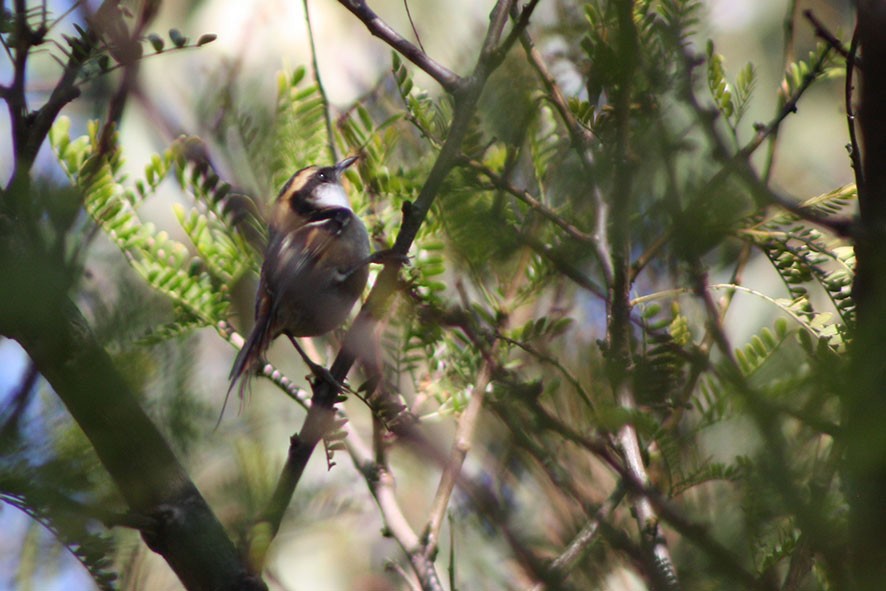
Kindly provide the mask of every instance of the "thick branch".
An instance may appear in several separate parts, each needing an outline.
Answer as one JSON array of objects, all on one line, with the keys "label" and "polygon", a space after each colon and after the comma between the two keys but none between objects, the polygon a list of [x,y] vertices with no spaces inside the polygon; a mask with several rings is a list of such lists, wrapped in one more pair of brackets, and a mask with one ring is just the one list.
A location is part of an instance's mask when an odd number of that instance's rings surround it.
[{"label": "thick branch", "polygon": [[64,280],[55,266],[25,250],[18,236],[0,235],[0,264],[5,274],[0,291],[0,332],[19,341],[92,444],[99,458],[117,486],[131,511],[152,518],[155,526],[142,534],[150,547],[164,557],[188,589],[265,589],[261,580],[245,570],[231,541],[160,433],[140,407],[135,394],[90,331],[87,322],[65,294]]},{"label": "thick branch", "polygon": [[886,529],[886,505],[882,502],[886,491],[886,441],[881,434],[886,415],[886,369],[882,361],[882,352],[886,346],[886,332],[882,329],[886,311],[886,220],[886,115],[883,109],[886,98],[886,38],[882,35],[886,22],[886,5],[876,0],[865,0],[858,3],[858,40],[865,67],[862,73],[859,125],[862,147],[863,186],[859,186],[859,226],[856,231],[856,249],[857,263],[853,294],[857,307],[857,328],[852,349],[852,378],[846,390],[850,515],[849,553],[852,557],[856,588],[863,591],[880,589],[886,577],[886,545],[883,534]]}]

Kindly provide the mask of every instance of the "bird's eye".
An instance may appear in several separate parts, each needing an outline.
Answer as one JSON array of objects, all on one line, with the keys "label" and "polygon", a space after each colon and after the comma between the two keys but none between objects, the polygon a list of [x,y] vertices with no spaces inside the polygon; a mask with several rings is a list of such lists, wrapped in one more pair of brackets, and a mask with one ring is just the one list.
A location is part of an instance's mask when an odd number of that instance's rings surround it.
[{"label": "bird's eye", "polygon": [[317,173],[316,177],[321,183],[324,182],[328,182],[329,180],[329,176],[327,172],[321,170]]}]

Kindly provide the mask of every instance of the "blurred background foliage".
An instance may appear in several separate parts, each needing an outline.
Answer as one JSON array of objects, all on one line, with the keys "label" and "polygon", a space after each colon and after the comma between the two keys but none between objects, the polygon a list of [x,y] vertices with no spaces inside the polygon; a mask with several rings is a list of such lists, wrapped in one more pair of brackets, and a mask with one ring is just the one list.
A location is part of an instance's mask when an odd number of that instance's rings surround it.
[{"label": "blurred background foliage", "polygon": [[[541,1],[528,28],[540,62],[518,41],[488,83],[459,157],[414,244],[393,305],[364,361],[382,365],[386,392],[407,409],[429,440],[447,450],[484,371],[491,374],[463,473],[497,502],[493,510],[456,488],[443,526],[436,566],[452,588],[637,589],[660,586],[631,494],[589,439],[608,441],[620,459],[617,434],[634,425],[651,485],[679,517],[664,516],[660,531],[682,588],[747,589],[736,569],[764,588],[813,589],[839,587],[847,508],[839,476],[840,387],[854,312],[850,291],[854,261],[852,247],[802,217],[852,214],[856,195],[846,150],[842,57],[815,37],[805,9],[842,37],[853,16],[844,2],[634,1],[635,49],[624,52],[616,2]],[[111,138],[102,133],[123,73],[109,48],[91,49],[76,83],[83,95],[66,106],[36,158],[30,207],[37,237],[64,266],[77,304],[234,539],[244,543],[268,498],[304,410],[269,380],[256,380],[250,397],[213,429],[227,384],[233,330],[248,330],[263,238],[262,213],[293,170],[355,153],[362,157],[347,177],[352,204],[369,229],[375,249],[389,248],[436,159],[458,104],[425,74],[369,36],[361,24],[336,3],[311,3],[312,54],[303,6],[296,2],[205,2],[163,3],[142,37],[139,69]],[[13,341],[0,340],[0,521],[0,588],[177,588],[175,576],[130,530],[102,527],[104,509],[124,507],[82,433]],[[390,536],[359,471],[338,451],[331,471],[322,457],[313,458],[271,551],[263,576],[273,589],[409,589],[408,562]],[[399,404],[378,404],[371,384],[343,405],[355,431],[385,447],[400,506],[417,531],[427,519],[441,467],[386,423],[404,418]],[[400,2],[376,2],[374,10],[454,72],[470,72],[486,27],[489,3],[409,3],[413,24]],[[26,93],[37,105],[47,99],[68,53],[91,45],[86,17],[95,4],[27,3],[28,22],[52,24],[29,64]],[[610,241],[617,216],[625,219],[630,316],[613,325],[620,246]],[[9,83],[16,4],[3,3],[1,77]],[[276,343],[268,360],[302,387],[305,370],[286,343]],[[9,118],[0,115],[0,179],[14,173]],[[342,335],[313,341],[312,355],[328,365]],[[755,190],[729,167],[748,157],[760,181]],[[769,189],[800,204],[793,214],[769,205]],[[629,334],[628,357],[611,349],[615,331]],[[632,403],[616,395],[622,368]],[[364,387],[368,377],[355,370],[350,384]],[[123,2],[125,24],[138,4]]]}]

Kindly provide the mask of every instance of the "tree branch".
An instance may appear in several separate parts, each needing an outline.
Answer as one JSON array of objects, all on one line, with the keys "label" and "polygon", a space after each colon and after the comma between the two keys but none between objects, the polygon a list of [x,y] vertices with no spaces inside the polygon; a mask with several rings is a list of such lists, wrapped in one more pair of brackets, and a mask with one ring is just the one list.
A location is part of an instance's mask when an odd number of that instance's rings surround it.
[{"label": "tree branch", "polygon": [[[839,53],[843,57],[848,61],[853,52],[851,48],[848,50],[840,40],[824,26],[824,25],[815,15],[811,9],[805,9],[802,14],[812,25],[815,31],[816,36],[827,42],[829,46]],[[863,66],[860,59],[854,57],[854,66],[862,70]]]},{"label": "tree branch", "polygon": [[[683,70],[680,79],[680,90],[683,97],[695,113],[701,127],[711,144],[714,155],[725,167],[708,182],[708,188],[715,187],[728,174],[736,174],[758,202],[776,205],[805,220],[823,227],[840,236],[847,236],[852,233],[852,220],[822,216],[811,210],[802,208],[798,203],[769,187],[754,171],[748,158],[751,151],[756,148],[765,136],[761,134],[735,155],[731,156],[726,142],[718,131],[715,122],[719,114],[714,110],[703,107],[695,93],[692,81],[692,70],[700,61],[691,54],[689,49],[680,45],[680,49],[683,53]],[[771,133],[791,111],[786,106],[764,132]],[[795,95],[793,102],[797,101],[800,95]],[[801,88],[809,88],[805,83]]]},{"label": "tree branch", "polygon": [[387,531],[397,542],[408,559],[423,591],[441,591],[443,588],[432,562],[424,552],[418,536],[409,524],[396,498],[393,475],[388,469],[384,460],[380,458],[378,462],[372,460],[372,455],[359,435],[348,423],[344,428],[347,434],[346,445],[350,456],[355,466],[362,475],[380,510]]},{"label": "tree branch", "polygon": [[[630,210],[634,165],[630,160],[630,124],[633,77],[639,60],[637,34],[633,18],[633,1],[623,0],[616,3],[618,26],[616,44],[621,60],[618,83],[614,97],[615,137],[615,161],[614,184],[609,200],[608,238],[611,249],[612,280],[609,295],[609,306],[607,324],[607,365],[610,383],[618,405],[630,413],[635,407],[631,376],[633,370],[631,334]],[[677,580],[676,570],[664,539],[658,529],[658,516],[646,497],[636,497],[633,502],[636,518],[646,548],[652,557],[647,575],[663,589],[675,588]],[[627,421],[618,431],[617,438],[626,464],[625,469],[644,488],[648,487],[649,478],[642,460],[636,427]]]},{"label": "tree branch", "polygon": [[462,469],[464,461],[472,444],[475,430],[484,397],[492,376],[492,363],[486,360],[482,367],[471,390],[471,397],[466,408],[459,418],[456,429],[449,460],[445,466],[429,514],[429,518],[422,537],[425,541],[425,555],[434,556],[439,540],[439,534],[450,498]]},{"label": "tree branch", "polygon": [[882,535],[886,525],[886,508],[882,501],[886,492],[886,441],[879,434],[886,417],[884,390],[886,383],[886,367],[877,353],[886,345],[886,334],[882,328],[886,309],[886,219],[886,114],[882,107],[886,101],[886,40],[882,35],[886,22],[886,5],[876,0],[859,0],[857,22],[858,45],[865,64],[860,87],[859,127],[863,151],[861,155],[863,183],[859,188],[859,220],[855,234],[856,272],[852,293],[857,309],[857,320],[851,348],[850,378],[843,394],[846,407],[847,476],[850,510],[849,547],[855,590],[868,591],[879,589],[886,578],[886,544]]},{"label": "tree branch", "polygon": [[60,272],[49,262],[20,249],[22,242],[16,237],[3,234],[0,238],[0,265],[6,270],[0,296],[4,304],[0,317],[0,333],[11,336],[21,344],[84,432],[132,511],[152,519],[155,527],[142,533],[149,546],[164,557],[187,589],[266,589],[260,578],[245,570],[231,541],[163,437],[140,407],[135,394],[91,333],[86,320],[66,296],[66,289],[52,281]]},{"label": "tree branch", "polygon": [[[490,56],[482,52],[470,77],[461,79],[441,68],[422,52],[384,24],[362,1],[344,3],[367,27],[374,34],[380,37],[411,60],[437,79],[455,97],[455,109],[449,131],[432,168],[415,202],[404,205],[403,220],[392,251],[405,257],[449,173],[457,164],[462,143],[468,132],[477,107],[481,92],[494,68],[489,64]],[[335,405],[339,395],[327,381],[315,384],[312,403],[299,434],[292,437],[292,444],[270,506],[271,523],[277,522],[292,496],[313,450],[335,423]],[[370,351],[374,345],[371,336],[379,319],[384,316],[397,287],[401,261],[395,260],[385,264],[363,307],[345,337],[343,345],[330,370],[335,380],[343,381],[361,351]],[[483,47],[490,47],[489,36],[498,36],[498,20],[492,19]],[[492,15],[506,13],[507,0],[499,0]]]},{"label": "tree branch", "polygon": [[341,4],[351,12],[362,22],[372,35],[381,39],[390,46],[437,81],[448,93],[456,93],[464,81],[457,75],[431,58],[423,51],[404,38],[384,21],[368,6],[364,0],[338,0]]},{"label": "tree branch", "polygon": [[514,186],[505,178],[495,172],[481,162],[467,157],[459,158],[459,163],[487,177],[495,188],[505,191],[559,227],[572,238],[584,244],[593,244],[595,237],[579,229],[549,207],[531,195],[528,191],[522,190]]}]

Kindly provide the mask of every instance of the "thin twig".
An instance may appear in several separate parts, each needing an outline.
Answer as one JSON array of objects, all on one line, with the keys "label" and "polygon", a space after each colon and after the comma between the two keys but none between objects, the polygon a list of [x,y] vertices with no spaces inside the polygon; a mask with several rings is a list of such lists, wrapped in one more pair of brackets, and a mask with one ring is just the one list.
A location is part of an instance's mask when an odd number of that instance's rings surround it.
[{"label": "thin twig", "polygon": [[[692,82],[692,69],[700,61],[691,54],[688,47],[679,44],[679,48],[683,53],[683,71],[680,80],[680,91],[685,101],[694,111],[702,129],[711,143],[714,156],[723,163],[723,168],[708,183],[709,188],[716,187],[728,174],[736,174],[758,201],[777,205],[804,220],[821,226],[840,236],[850,236],[853,223],[848,219],[825,217],[808,208],[804,208],[794,200],[783,195],[762,181],[752,167],[748,157],[753,150],[771,133],[776,129],[787,116],[796,109],[796,102],[802,93],[814,80],[814,76],[808,76],[775,119],[738,153],[730,156],[727,144],[717,129],[715,122],[718,116],[718,111],[703,107],[695,93]],[[701,195],[708,195],[707,190]]]},{"label": "thin twig", "polygon": [[588,393],[573,374],[556,358],[545,354],[528,345],[518,340],[510,338],[502,334],[498,334],[497,338],[507,343],[517,347],[541,361],[551,365],[557,369],[576,391],[588,407],[589,409],[594,410],[594,405]]},{"label": "thin twig", "polygon": [[603,301],[607,301],[606,290],[597,284],[585,273],[573,265],[571,261],[565,260],[556,250],[551,244],[542,242],[537,238],[527,233],[519,233],[518,240],[532,248],[534,251],[548,260],[562,273],[580,287],[592,294],[596,296]]},{"label": "thin twig", "polygon": [[[520,36],[521,44],[532,66],[545,89],[549,101],[554,107],[569,134],[571,144],[580,158],[585,173],[589,178],[593,178],[595,167],[594,159],[591,147],[594,141],[594,136],[590,130],[578,122],[569,106],[564,94],[548,69],[541,54],[536,47],[528,31],[524,30]],[[605,222],[608,217],[608,205],[600,192],[599,187],[593,187],[592,192],[592,199],[597,210],[596,215],[599,224],[593,236],[592,251],[601,267],[606,284],[611,284],[613,271],[611,264],[611,249],[606,235]]]},{"label": "thin twig", "polygon": [[309,7],[309,0],[302,0],[311,57],[312,74],[323,103],[324,120],[327,134],[327,142],[331,158],[331,162],[338,162],[338,158],[333,129],[333,125],[330,110],[331,107],[329,101],[320,73],[312,23],[311,21]]},{"label": "thin twig", "polygon": [[[848,60],[853,53],[851,48],[848,50],[842,42],[834,34],[830,32],[820,20],[815,15],[811,9],[807,9],[803,11],[803,15],[812,25],[817,36],[829,44],[829,46],[839,53],[843,57]],[[856,56],[853,58],[854,66],[860,70],[863,70],[862,60]]]},{"label": "thin twig", "polygon": [[565,231],[567,235],[584,244],[592,244],[595,239],[592,235],[582,231],[554,211],[548,206],[531,195],[528,191],[519,189],[513,185],[504,177],[500,175],[481,162],[464,156],[459,159],[461,164],[486,176],[495,188],[507,192],[544,217]]},{"label": "thin twig", "polygon": [[373,460],[373,455],[359,433],[348,423],[342,429],[348,434],[345,443],[349,454],[355,466],[362,475],[380,510],[385,529],[397,542],[409,560],[418,579],[422,590],[427,591],[443,589],[436,571],[426,558],[419,537],[411,527],[396,498],[393,475],[385,465]]},{"label": "thin twig", "polygon": [[[310,396],[306,390],[298,386],[289,378],[273,365],[269,363],[265,363],[260,369],[259,374],[267,378],[273,383],[287,396],[303,408],[307,409],[310,405]],[[239,350],[243,347],[245,340],[242,335],[237,332],[229,322],[222,320],[217,323],[216,329],[220,336]]]},{"label": "thin twig", "polygon": [[865,188],[865,175],[861,160],[861,154],[857,136],[855,111],[852,103],[854,88],[854,67],[856,63],[859,37],[858,32],[858,27],[856,24],[847,58],[846,71],[846,77],[844,89],[844,98],[848,131],[850,142],[849,146],[851,162],[856,181],[856,187],[859,195],[864,194]]},{"label": "thin twig", "polygon": [[489,23],[480,52],[480,56],[478,61],[478,65],[496,67],[500,61],[496,62],[501,58],[496,53],[500,50],[506,49],[499,42],[504,28],[508,20],[509,11],[511,6],[515,5],[515,0],[498,0],[489,15]]},{"label": "thin twig", "polygon": [[[783,54],[784,72],[789,72],[790,65],[794,63],[794,46],[798,4],[798,0],[790,0],[787,10],[787,14],[784,20],[784,50]],[[777,128],[768,135],[768,147],[761,175],[763,180],[768,183],[774,166],[778,135]],[[787,84],[784,80],[782,90],[778,95],[778,103],[777,112],[782,110],[787,100]]]},{"label": "thin twig", "polygon": [[782,123],[788,116],[797,112],[799,100],[824,71],[824,67],[829,57],[829,52],[824,50],[800,84],[790,96],[784,96],[776,115],[768,124],[758,130],[754,137],[736,154],[735,158],[746,159],[767,139],[776,137]]},{"label": "thin twig", "polygon": [[[537,5],[539,0],[532,0],[523,6],[516,18],[512,28],[505,39],[495,49],[495,54],[491,62],[492,64],[497,65],[503,61],[511,48],[523,35],[529,25],[530,19]],[[514,1],[511,7],[511,13],[515,12],[517,4]],[[506,19],[508,14],[507,10],[501,15]]]},{"label": "thin twig", "polygon": [[404,7],[411,27],[417,43],[422,52],[427,53],[423,45],[419,34],[410,10],[409,4],[408,0],[404,0]]},{"label": "thin twig", "polygon": [[[575,536],[560,555],[551,562],[550,567],[552,574],[564,579],[597,537],[601,522],[606,520],[614,509],[623,499],[626,491],[623,485],[619,484],[612,493],[580,531]],[[541,583],[532,587],[532,591],[544,591],[547,587]]]},{"label": "thin twig", "polygon": [[691,521],[655,488],[643,485],[612,451],[605,440],[595,435],[587,435],[578,432],[555,417],[540,405],[533,405],[533,414],[539,421],[539,426],[552,431],[584,448],[601,460],[619,476],[629,493],[647,498],[660,518],[689,541],[706,552],[723,571],[749,589],[767,589],[768,587],[744,567],[741,560],[708,533],[707,526]]}]

